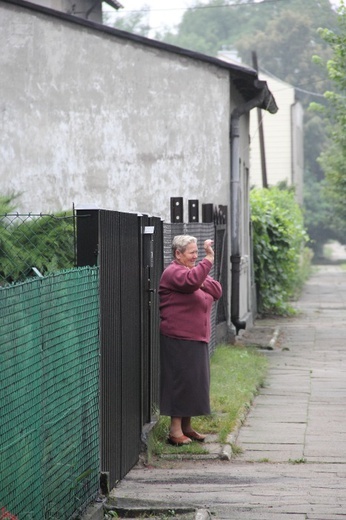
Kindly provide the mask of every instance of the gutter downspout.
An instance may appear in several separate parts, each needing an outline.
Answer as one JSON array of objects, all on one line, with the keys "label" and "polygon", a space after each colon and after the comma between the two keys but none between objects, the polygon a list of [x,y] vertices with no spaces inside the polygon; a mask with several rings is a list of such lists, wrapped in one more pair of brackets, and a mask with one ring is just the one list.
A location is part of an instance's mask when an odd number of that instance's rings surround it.
[{"label": "gutter downspout", "polygon": [[231,158],[230,186],[231,192],[231,270],[232,275],[231,286],[231,321],[236,330],[236,336],[240,330],[246,328],[246,322],[240,320],[240,264],[241,260],[240,247],[240,168],[239,161],[240,157],[239,150],[240,133],[239,128],[239,121],[241,116],[249,112],[251,109],[262,106],[265,99],[265,91],[263,88],[256,97],[234,109],[231,115],[230,140]]}]

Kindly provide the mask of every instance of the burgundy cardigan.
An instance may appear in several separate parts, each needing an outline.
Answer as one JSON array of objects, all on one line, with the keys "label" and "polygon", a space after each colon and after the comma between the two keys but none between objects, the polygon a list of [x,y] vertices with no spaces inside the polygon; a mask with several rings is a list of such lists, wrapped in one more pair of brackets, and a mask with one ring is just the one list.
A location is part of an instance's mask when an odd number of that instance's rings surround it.
[{"label": "burgundy cardigan", "polygon": [[164,335],[175,338],[207,342],[208,343],[210,339],[210,315],[212,303],[220,298],[222,294],[221,284],[208,275],[213,264],[208,259],[204,258],[194,268],[190,269],[180,264],[175,260],[165,269],[161,277],[159,288],[160,308],[160,332]]}]

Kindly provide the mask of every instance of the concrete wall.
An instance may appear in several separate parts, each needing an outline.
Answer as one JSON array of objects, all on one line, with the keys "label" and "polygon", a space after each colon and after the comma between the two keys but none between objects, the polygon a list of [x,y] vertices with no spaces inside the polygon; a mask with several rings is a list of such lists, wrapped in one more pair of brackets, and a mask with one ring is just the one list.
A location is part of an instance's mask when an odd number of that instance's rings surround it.
[{"label": "concrete wall", "polygon": [[[70,209],[73,205],[95,204],[106,209],[141,212],[162,216],[166,220],[170,220],[170,197],[182,196],[184,200],[199,199],[201,203],[229,204],[230,182],[230,161],[229,128],[230,112],[241,99],[230,83],[229,72],[218,66],[119,37],[111,31],[104,31],[0,1],[1,30],[0,35],[0,52],[1,159],[0,163],[1,193],[19,193],[18,210],[24,212],[45,212]],[[244,116],[241,121],[243,162],[248,162],[248,120]]]},{"label": "concrete wall", "polygon": [[[0,163],[1,195],[17,194],[16,210],[23,213],[41,213],[71,210],[72,206],[85,207],[95,206],[105,209],[154,215],[170,222],[170,197],[184,197],[184,221],[188,222],[188,199],[198,199],[201,204],[227,205],[231,215],[230,156],[230,117],[233,110],[245,101],[231,80],[230,65],[103,26],[27,4],[18,0],[8,1],[0,0],[0,44],[2,51],[0,55]],[[250,280],[249,191],[249,114],[240,117],[239,161],[241,166],[239,231],[242,260],[240,318],[249,321],[252,307]],[[250,84],[253,80],[252,73],[241,71],[242,78]],[[229,224],[227,258],[231,257]],[[230,299],[230,286],[224,289]]]}]

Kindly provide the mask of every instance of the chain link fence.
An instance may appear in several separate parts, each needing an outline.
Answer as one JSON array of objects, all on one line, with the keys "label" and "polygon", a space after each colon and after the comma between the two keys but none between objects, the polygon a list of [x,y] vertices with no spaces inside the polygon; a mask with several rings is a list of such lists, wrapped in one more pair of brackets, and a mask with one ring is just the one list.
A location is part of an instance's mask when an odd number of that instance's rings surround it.
[{"label": "chain link fence", "polygon": [[5,286],[14,282],[22,281],[32,276],[41,276],[63,269],[67,269],[76,266],[75,223],[74,213],[57,215],[45,214],[34,214],[6,213],[0,215],[0,286]]},{"label": "chain link fence", "polygon": [[99,483],[99,343],[98,268],[85,267],[34,279],[0,288],[0,359],[1,365],[0,398],[0,511],[5,511],[6,517],[22,520],[69,520],[78,516],[98,493]]}]

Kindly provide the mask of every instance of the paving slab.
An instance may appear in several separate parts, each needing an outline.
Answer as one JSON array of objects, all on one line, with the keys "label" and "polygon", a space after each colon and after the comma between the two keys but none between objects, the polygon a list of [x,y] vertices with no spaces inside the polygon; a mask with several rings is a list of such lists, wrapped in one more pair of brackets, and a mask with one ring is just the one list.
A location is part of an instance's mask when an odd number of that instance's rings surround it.
[{"label": "paving slab", "polygon": [[[111,493],[113,497],[125,499],[136,498],[164,502],[183,507],[195,507],[197,511],[207,512],[215,520],[340,520],[346,516],[346,273],[337,264],[318,267],[308,281],[296,306],[298,313],[294,318],[273,319],[267,318],[255,323],[253,334],[259,326],[260,348],[271,343],[264,335],[280,330],[278,345],[262,352],[268,357],[270,369],[265,387],[261,390],[241,427],[229,436],[242,452],[228,460],[213,459],[177,460],[163,461],[156,467],[136,465]],[[215,453],[219,449],[213,441]]]}]

